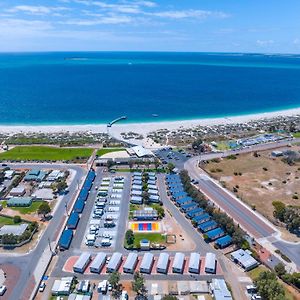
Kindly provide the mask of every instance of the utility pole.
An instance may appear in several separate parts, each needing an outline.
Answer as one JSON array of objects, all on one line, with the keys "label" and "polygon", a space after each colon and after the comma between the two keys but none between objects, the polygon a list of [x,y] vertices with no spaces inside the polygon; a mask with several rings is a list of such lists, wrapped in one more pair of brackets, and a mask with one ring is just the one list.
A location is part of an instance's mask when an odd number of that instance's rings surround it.
[{"label": "utility pole", "polygon": [[67,207],[68,209],[67,202],[68,201],[65,201],[65,207],[66,215],[69,216],[68,214],[68,210]]}]

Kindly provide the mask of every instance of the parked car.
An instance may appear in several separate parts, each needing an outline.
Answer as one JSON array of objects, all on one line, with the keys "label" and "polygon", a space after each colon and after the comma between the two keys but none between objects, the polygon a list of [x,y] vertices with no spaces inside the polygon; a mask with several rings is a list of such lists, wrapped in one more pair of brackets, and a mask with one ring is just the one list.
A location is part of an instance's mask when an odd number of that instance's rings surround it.
[{"label": "parked car", "polygon": [[46,286],[45,282],[43,280],[39,286],[39,292],[43,292]]},{"label": "parked car", "polygon": [[5,285],[1,285],[3,286],[0,286],[0,296],[3,296],[5,293],[7,289]]}]

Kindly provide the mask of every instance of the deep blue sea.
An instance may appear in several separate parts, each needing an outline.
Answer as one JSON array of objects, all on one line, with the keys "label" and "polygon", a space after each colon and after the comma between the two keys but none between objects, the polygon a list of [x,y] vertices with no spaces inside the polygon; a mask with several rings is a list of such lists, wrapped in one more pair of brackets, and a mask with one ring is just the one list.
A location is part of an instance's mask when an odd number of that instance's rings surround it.
[{"label": "deep blue sea", "polygon": [[173,120],[229,116],[270,111],[300,107],[300,55],[227,54],[207,53],[101,52],[75,53],[61,53],[0,54],[0,124],[79,124],[106,123],[117,117],[126,115],[129,122]]}]

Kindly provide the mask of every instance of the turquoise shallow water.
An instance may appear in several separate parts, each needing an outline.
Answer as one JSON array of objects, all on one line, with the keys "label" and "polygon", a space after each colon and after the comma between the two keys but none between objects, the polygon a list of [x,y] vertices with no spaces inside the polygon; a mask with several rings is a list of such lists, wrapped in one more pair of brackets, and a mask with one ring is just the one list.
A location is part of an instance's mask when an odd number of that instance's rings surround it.
[{"label": "turquoise shallow water", "polygon": [[79,124],[106,123],[117,117],[124,115],[128,116],[128,122],[160,121],[229,116],[278,110],[299,107],[300,103],[300,55],[223,54],[211,53],[172,53],[114,52],[62,53],[0,54],[0,124]]}]

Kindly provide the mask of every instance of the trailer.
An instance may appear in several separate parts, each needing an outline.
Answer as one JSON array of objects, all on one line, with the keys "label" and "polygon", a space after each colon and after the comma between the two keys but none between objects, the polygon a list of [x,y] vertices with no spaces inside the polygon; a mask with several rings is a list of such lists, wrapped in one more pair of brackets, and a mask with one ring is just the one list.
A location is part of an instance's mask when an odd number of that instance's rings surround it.
[{"label": "trailer", "polygon": [[173,273],[181,273],[182,275],[184,266],[185,261],[185,257],[183,253],[177,252],[175,255],[173,263],[172,268]]},{"label": "trailer", "polygon": [[161,252],[157,264],[157,272],[160,273],[167,274],[169,265],[169,254],[164,252]]},{"label": "trailer", "polygon": [[199,274],[200,264],[200,254],[195,252],[192,252],[190,255],[189,263],[189,267],[188,269],[190,273],[192,273]]},{"label": "trailer", "polygon": [[154,261],[154,255],[152,253],[148,252],[144,254],[140,267],[140,271],[141,273],[145,273],[150,274],[151,272]]},{"label": "trailer", "polygon": [[122,254],[118,252],[115,252],[112,256],[107,266],[107,272],[110,273],[117,271],[118,271],[119,268],[122,262]]},{"label": "trailer", "polygon": [[105,265],[107,256],[106,253],[102,252],[101,252],[96,255],[96,256],[93,260],[90,266],[90,272],[94,273],[98,273],[99,274],[104,266]]},{"label": "trailer", "polygon": [[128,255],[123,267],[123,272],[127,273],[131,273],[131,275],[134,271],[138,262],[138,255],[135,253],[132,252]]},{"label": "trailer", "polygon": [[78,213],[74,212],[72,212],[68,220],[67,224],[67,228],[70,229],[76,229],[80,218]]},{"label": "trailer", "polygon": [[71,243],[73,236],[73,231],[71,229],[67,229],[65,230],[64,230],[60,238],[58,243],[59,247],[60,250],[64,250],[69,249],[69,247]]},{"label": "trailer", "polygon": [[206,254],[205,261],[205,272],[208,273],[215,273],[216,271],[216,257],[214,253],[209,252]]},{"label": "trailer", "polygon": [[87,252],[83,252],[80,256],[76,262],[73,267],[73,270],[74,272],[83,273],[90,262],[91,260],[91,254]]}]

